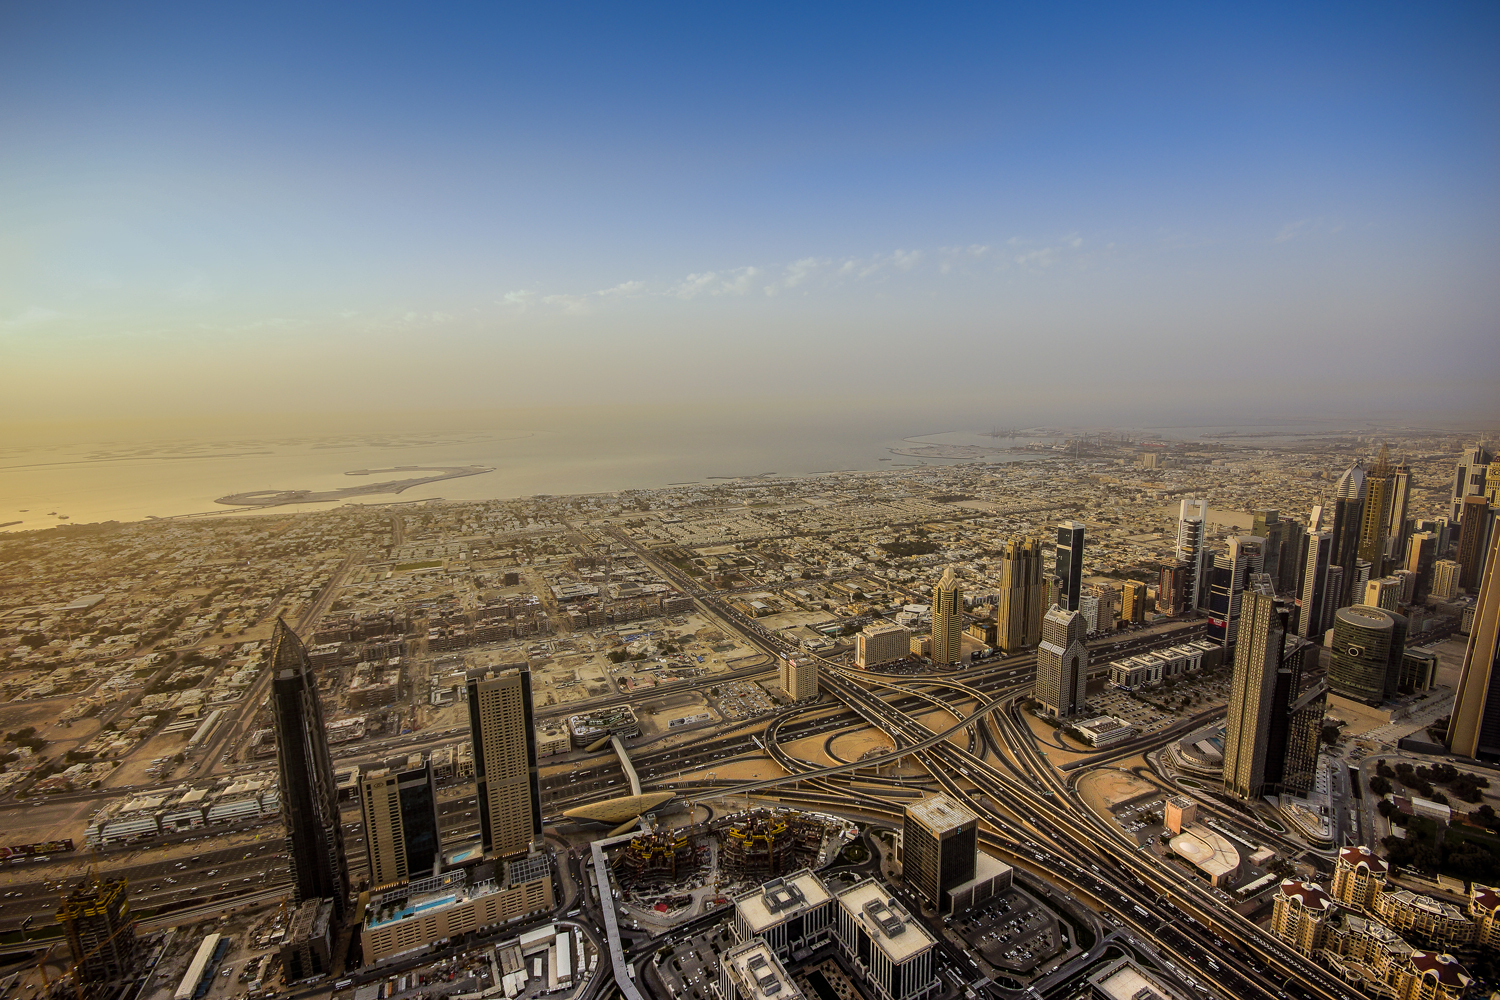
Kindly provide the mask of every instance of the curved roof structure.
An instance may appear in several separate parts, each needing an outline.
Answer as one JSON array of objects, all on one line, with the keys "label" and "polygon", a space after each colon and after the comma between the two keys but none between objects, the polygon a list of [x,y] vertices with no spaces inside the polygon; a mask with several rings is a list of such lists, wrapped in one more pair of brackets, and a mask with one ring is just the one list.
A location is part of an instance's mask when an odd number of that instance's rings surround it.
[{"label": "curved roof structure", "polygon": [[615,826],[633,819],[660,806],[675,797],[676,793],[668,790],[637,795],[625,796],[575,807],[564,811],[563,816],[576,821],[594,823],[609,826]]}]

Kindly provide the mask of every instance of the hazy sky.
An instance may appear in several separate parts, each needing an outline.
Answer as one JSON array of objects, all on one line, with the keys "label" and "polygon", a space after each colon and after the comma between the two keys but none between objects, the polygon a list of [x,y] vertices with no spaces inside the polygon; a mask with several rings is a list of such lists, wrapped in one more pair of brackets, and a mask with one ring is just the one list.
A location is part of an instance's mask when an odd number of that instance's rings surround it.
[{"label": "hazy sky", "polygon": [[1060,423],[1083,393],[1199,400],[1226,413],[1287,406],[1342,411],[1499,405],[1500,8],[1493,4],[1156,4],[810,5],[156,4],[13,2],[0,15],[0,418],[184,413],[272,406],[361,409],[899,394],[1031,401]]}]

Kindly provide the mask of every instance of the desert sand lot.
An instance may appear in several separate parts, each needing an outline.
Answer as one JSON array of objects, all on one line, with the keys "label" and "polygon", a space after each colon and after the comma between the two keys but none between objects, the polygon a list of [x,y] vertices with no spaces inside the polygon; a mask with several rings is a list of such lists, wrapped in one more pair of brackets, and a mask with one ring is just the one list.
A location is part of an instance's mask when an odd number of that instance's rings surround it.
[{"label": "desert sand lot", "polygon": [[1101,768],[1090,772],[1078,781],[1077,787],[1086,804],[1098,814],[1107,818],[1111,817],[1113,808],[1119,803],[1139,795],[1161,791],[1156,786],[1124,771],[1108,768]]}]

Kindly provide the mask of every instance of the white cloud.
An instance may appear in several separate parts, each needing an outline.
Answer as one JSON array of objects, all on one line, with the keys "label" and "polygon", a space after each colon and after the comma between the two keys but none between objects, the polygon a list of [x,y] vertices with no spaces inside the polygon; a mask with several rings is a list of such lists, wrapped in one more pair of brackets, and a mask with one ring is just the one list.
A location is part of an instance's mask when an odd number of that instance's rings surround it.
[{"label": "white cloud", "polygon": [[1296,238],[1303,229],[1311,221],[1306,219],[1284,224],[1279,233],[1274,237],[1273,242],[1280,243],[1289,241]]},{"label": "white cloud", "polygon": [[575,314],[583,314],[589,311],[588,296],[561,294],[554,294],[540,298],[542,304],[559,308],[568,313]]},{"label": "white cloud", "polygon": [[1301,238],[1317,235],[1329,235],[1340,232],[1344,228],[1343,223],[1321,217],[1317,217],[1286,223],[1272,240],[1273,243],[1282,243]]},{"label": "white cloud", "polygon": [[898,249],[891,255],[891,260],[894,266],[908,272],[919,264],[923,256],[920,250],[907,252]]},{"label": "white cloud", "polygon": [[669,293],[681,299],[688,300],[706,290],[717,280],[718,276],[716,272],[710,271],[709,272],[690,274]]},{"label": "white cloud", "polygon": [[752,266],[746,266],[723,272],[712,271],[690,274],[667,293],[683,300],[691,299],[702,293],[713,295],[743,295],[750,291],[756,277],[763,273],[763,269]]},{"label": "white cloud", "polygon": [[1057,260],[1057,248],[1048,247],[1029,251],[1013,258],[1015,263],[1022,266],[1048,267]]},{"label": "white cloud", "polygon": [[0,327],[11,328],[16,328],[32,326],[48,323],[63,318],[64,314],[49,308],[38,306],[33,306],[6,320],[0,322]]},{"label": "white cloud", "polygon": [[[642,280],[629,280],[609,288],[581,294],[543,294],[528,289],[506,293],[499,303],[523,311],[545,305],[571,313],[584,313],[602,302],[626,298],[665,297],[689,301],[701,296],[743,296],[758,288],[765,296],[776,296],[791,290],[834,286],[848,281],[900,273],[974,274],[969,264],[997,255],[995,245],[977,243],[926,249],[898,249],[887,254],[839,259],[805,256],[784,264],[756,265],[693,272],[668,285],[654,287]],[[1064,237],[1053,246],[1035,247],[1015,236],[1005,246],[1018,249],[1013,262],[1026,266],[1047,267],[1059,261],[1064,253],[1079,251],[1084,239],[1075,233]]]}]

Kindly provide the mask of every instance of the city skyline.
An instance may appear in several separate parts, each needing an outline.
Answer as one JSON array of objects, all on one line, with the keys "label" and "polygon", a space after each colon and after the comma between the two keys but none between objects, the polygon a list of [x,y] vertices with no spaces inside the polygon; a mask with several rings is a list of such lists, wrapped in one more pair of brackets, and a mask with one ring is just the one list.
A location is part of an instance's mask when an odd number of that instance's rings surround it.
[{"label": "city skyline", "polygon": [[848,1000],[1474,1000],[1500,990],[1500,310],[1500,6],[1467,0],[1447,5],[491,5],[104,4],[0,4],[0,510],[0,920],[17,1000]]}]

